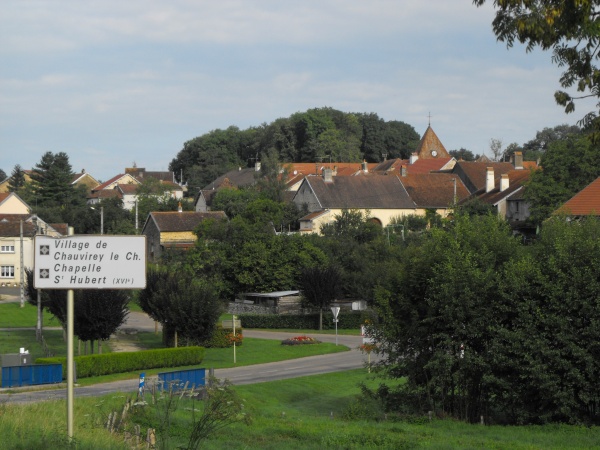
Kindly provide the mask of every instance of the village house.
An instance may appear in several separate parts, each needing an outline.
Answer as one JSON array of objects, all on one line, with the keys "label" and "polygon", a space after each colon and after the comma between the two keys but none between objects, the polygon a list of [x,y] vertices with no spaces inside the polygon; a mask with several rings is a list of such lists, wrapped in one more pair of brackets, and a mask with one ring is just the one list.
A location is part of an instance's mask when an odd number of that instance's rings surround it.
[{"label": "village house", "polygon": [[63,236],[67,234],[67,224],[50,224],[31,213],[31,209],[16,193],[0,193],[0,286],[19,286],[24,279],[24,269],[33,268],[34,263],[33,246],[33,241],[36,234],[42,234],[52,236]]},{"label": "village house", "polygon": [[214,212],[206,212],[184,211],[157,212],[151,212],[146,220],[141,233],[146,236],[147,258],[149,262],[153,262],[158,261],[163,253],[168,250],[186,250],[193,246],[198,239],[194,231],[202,221],[210,219],[219,220],[226,220],[227,218],[224,212],[220,211]]}]

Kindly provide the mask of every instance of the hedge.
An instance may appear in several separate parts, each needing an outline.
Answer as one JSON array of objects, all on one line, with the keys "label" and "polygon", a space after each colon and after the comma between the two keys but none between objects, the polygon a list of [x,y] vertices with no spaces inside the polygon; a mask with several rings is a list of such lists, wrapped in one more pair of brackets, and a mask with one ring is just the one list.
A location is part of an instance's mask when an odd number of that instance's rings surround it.
[{"label": "hedge", "polygon": [[[303,315],[282,315],[270,314],[266,315],[256,314],[239,314],[238,317],[241,321],[242,327],[247,328],[278,329],[319,329],[319,313],[312,313]],[[368,319],[372,319],[371,313],[363,311],[341,311],[338,316],[338,329],[360,329],[360,327]],[[333,314],[329,311],[323,312],[323,330],[335,329],[335,324],[333,321]]]},{"label": "hedge", "polygon": [[[220,325],[218,325],[215,330],[210,340],[202,344],[205,348],[227,348],[233,346],[233,341],[231,340],[232,334],[232,328],[224,328]],[[241,328],[236,328],[236,346],[242,345],[243,341],[243,334]]]},{"label": "hedge", "polygon": [[[133,352],[125,352],[79,356],[74,357],[77,378],[81,378],[157,368],[186,366],[199,364],[204,360],[205,351],[204,347],[183,347],[175,348],[148,350]],[[36,364],[63,364],[63,378],[66,378],[66,357],[61,357],[36,358]]]}]

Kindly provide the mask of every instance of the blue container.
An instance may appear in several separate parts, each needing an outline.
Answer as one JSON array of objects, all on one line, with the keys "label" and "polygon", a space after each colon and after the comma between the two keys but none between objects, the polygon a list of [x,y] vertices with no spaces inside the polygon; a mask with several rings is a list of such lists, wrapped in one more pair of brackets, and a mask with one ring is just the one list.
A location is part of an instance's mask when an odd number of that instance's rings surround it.
[{"label": "blue container", "polygon": [[203,367],[198,369],[194,369],[178,371],[159,373],[158,377],[160,389],[168,390],[170,386],[172,391],[183,389],[187,384],[187,388],[197,388],[205,385],[206,379],[206,371]]},{"label": "blue container", "polygon": [[23,386],[59,383],[62,381],[62,364],[49,364],[47,365],[11,366],[2,368],[2,388],[19,387]]}]

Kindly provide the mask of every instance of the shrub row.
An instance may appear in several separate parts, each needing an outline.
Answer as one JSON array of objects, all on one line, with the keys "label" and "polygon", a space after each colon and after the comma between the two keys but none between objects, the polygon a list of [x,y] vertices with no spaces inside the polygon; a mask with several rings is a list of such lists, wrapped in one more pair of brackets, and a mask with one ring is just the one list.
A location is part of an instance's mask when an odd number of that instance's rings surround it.
[{"label": "shrub row", "polygon": [[[74,357],[77,378],[81,378],[157,368],[186,366],[199,364],[204,360],[205,351],[204,347],[182,347],[174,348],[104,354],[88,355]],[[65,357],[36,358],[36,364],[63,364],[63,378],[66,378],[67,363]]]},{"label": "shrub row", "polygon": [[[224,328],[219,325],[215,330],[210,340],[209,340],[202,345],[207,348],[227,348],[233,346],[232,333],[232,328]],[[236,345],[238,346],[242,345],[243,339],[242,328],[236,328]]]},{"label": "shrub row", "polygon": [[[244,328],[284,329],[319,329],[319,313],[312,313],[303,315],[280,315],[272,314],[268,315],[254,314],[242,314],[238,315]],[[338,316],[338,329],[359,329],[366,319],[371,319],[371,315],[367,312],[363,311],[341,311]],[[330,312],[323,312],[323,330],[335,329],[335,324],[333,321],[333,314]]]}]

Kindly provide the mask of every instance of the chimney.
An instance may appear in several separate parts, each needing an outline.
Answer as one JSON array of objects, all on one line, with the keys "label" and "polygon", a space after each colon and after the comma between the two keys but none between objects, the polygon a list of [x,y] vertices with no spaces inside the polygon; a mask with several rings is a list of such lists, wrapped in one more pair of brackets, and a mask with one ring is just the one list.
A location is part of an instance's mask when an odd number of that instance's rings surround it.
[{"label": "chimney", "polygon": [[261,170],[261,165],[260,161],[257,161],[255,164],[255,171],[258,172]]},{"label": "chimney", "polygon": [[419,158],[417,153],[412,153],[410,156],[409,162],[410,164],[414,164]]},{"label": "chimney", "polygon": [[517,150],[514,154],[514,163],[515,169],[520,170],[524,169],[523,168],[523,157],[522,152],[518,151]]},{"label": "chimney", "polygon": [[486,179],[486,193],[489,192],[494,189],[495,185],[494,180],[494,171],[493,167],[489,167],[487,168]]},{"label": "chimney", "polygon": [[402,177],[406,177],[407,175],[407,169],[406,165],[403,164],[401,167],[401,175]]},{"label": "chimney", "polygon": [[332,168],[326,168],[324,169],[323,170],[323,176],[324,182],[329,183],[333,182]]},{"label": "chimney", "polygon": [[366,160],[364,160],[362,164],[362,170],[366,173],[368,173],[368,166]]},{"label": "chimney", "polygon": [[509,179],[508,174],[503,174],[501,175],[500,186],[500,191],[502,192],[509,188]]}]

